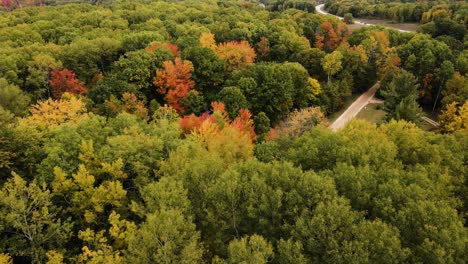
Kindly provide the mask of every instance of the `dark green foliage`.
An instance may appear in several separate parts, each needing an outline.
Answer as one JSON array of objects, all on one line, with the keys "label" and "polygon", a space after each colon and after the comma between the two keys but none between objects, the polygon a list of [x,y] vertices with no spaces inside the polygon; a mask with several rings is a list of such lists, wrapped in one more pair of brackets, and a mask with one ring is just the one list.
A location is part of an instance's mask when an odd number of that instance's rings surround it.
[{"label": "dark green foliage", "polygon": [[193,63],[194,69],[192,77],[195,82],[195,89],[201,92],[204,96],[208,103],[214,100],[215,96],[222,88],[225,78],[226,74],[226,70],[224,62],[220,60],[212,50],[208,48],[196,47],[187,49],[184,55],[185,59],[189,60]]},{"label": "dark green foliage", "polygon": [[269,119],[264,112],[261,112],[255,116],[254,117],[253,119],[255,127],[255,131],[257,135],[266,135],[270,130],[270,121]]},{"label": "dark green foliage", "polygon": [[393,79],[387,82],[383,83],[379,91],[380,95],[385,99],[384,108],[390,113],[389,118],[402,119],[414,122],[418,121],[421,113],[421,110],[416,101],[418,97],[418,89],[419,85],[415,76],[408,72],[403,70],[393,77]]},{"label": "dark green foliage", "polygon": [[20,88],[14,85],[9,84],[6,79],[0,78],[0,106],[5,110],[9,111],[13,114],[21,116],[25,114],[31,100],[29,95],[21,90]]},{"label": "dark green foliage", "polygon": [[298,81],[290,70],[290,68],[287,64],[269,63],[260,63],[247,67],[233,76],[231,83],[239,87],[251,106],[251,110],[255,114],[260,112],[264,112],[273,124],[277,122],[291,111],[295,102],[295,94],[294,83]]},{"label": "dark green foliage", "polygon": [[230,118],[233,119],[239,114],[239,110],[244,109],[250,109],[249,104],[246,98],[242,92],[238,87],[225,87],[218,93],[217,97],[217,101],[224,103],[225,106]]},{"label": "dark green foliage", "polygon": [[183,98],[181,102],[181,106],[185,109],[185,114],[192,114],[192,113],[198,116],[200,115],[207,110],[207,105],[204,96],[200,94],[196,91],[195,90],[191,90],[185,98]]}]

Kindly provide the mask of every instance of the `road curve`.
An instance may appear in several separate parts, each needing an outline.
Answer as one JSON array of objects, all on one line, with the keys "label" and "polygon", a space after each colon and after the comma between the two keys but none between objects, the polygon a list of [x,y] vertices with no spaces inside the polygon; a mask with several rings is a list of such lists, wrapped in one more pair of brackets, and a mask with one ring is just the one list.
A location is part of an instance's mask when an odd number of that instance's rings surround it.
[{"label": "road curve", "polygon": [[336,131],[343,127],[353,118],[359,113],[361,109],[365,107],[373,99],[376,92],[380,85],[381,84],[377,83],[364,93],[349,106],[344,113],[337,118],[329,127],[331,130]]},{"label": "road curve", "polygon": [[[315,8],[317,12],[324,15],[328,15],[336,17],[341,20],[345,19],[342,17],[337,16],[329,13],[324,10],[324,4],[319,4],[321,5],[317,5]],[[372,24],[359,21],[355,19],[354,18],[354,23],[357,24],[363,25],[366,26],[370,26],[375,25],[377,24]],[[408,33],[414,31],[409,31],[395,28],[387,27],[387,28],[395,30],[402,32]]]}]

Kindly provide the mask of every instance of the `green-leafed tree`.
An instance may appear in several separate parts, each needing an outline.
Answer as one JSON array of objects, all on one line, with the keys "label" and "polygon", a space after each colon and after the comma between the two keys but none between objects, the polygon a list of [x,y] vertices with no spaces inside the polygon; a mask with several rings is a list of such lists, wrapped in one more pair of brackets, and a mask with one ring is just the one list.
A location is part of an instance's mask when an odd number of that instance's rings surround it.
[{"label": "green-leafed tree", "polygon": [[47,189],[39,184],[35,181],[29,183],[16,174],[12,174],[14,175],[5,183],[0,191],[0,211],[2,216],[0,218],[0,232],[2,235],[0,242],[1,251],[8,252],[13,256],[30,258],[33,263],[43,263],[46,259],[46,251],[58,249],[63,250],[62,246],[67,242],[71,235],[72,224],[70,219],[62,219],[61,210],[53,204],[53,199],[54,195]]}]

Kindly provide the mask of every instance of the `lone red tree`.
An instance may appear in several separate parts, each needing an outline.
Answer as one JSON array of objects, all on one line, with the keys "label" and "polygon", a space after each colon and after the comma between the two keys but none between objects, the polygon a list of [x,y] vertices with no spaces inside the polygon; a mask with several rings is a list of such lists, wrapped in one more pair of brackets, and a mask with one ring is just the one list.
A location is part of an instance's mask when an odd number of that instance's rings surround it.
[{"label": "lone red tree", "polygon": [[76,77],[74,72],[70,70],[66,69],[60,70],[56,69],[51,72],[51,77],[49,83],[52,89],[53,97],[57,99],[61,97],[62,94],[66,92],[74,94],[83,94],[87,93],[87,89],[84,86],[83,82],[80,82]]}]

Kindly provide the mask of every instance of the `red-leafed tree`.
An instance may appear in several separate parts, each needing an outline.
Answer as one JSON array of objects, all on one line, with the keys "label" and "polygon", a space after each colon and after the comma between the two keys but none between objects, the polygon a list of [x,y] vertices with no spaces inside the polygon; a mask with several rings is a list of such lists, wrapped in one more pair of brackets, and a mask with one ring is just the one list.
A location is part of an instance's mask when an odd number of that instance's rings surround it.
[{"label": "red-leafed tree", "polygon": [[57,99],[61,97],[62,94],[66,92],[74,94],[83,94],[87,93],[87,89],[84,86],[83,82],[80,82],[76,77],[74,72],[70,70],[66,69],[60,70],[56,69],[51,72],[51,77],[49,81],[50,86],[52,90],[53,97]]},{"label": "red-leafed tree", "polygon": [[175,109],[180,112],[184,112],[185,109],[180,105],[180,101],[185,97],[186,97],[190,89],[194,88],[194,83],[191,79],[191,73],[193,69],[192,65],[190,61],[183,61],[179,58],[176,58],[174,62],[170,61],[163,62],[163,70],[156,70],[156,76],[153,82],[157,89],[157,92],[165,96],[165,99],[169,105]]},{"label": "red-leafed tree", "polygon": [[146,50],[152,52],[157,50],[158,49],[167,49],[175,56],[173,57],[178,57],[179,55],[179,53],[178,46],[174,44],[168,43],[154,43],[149,47]]}]

